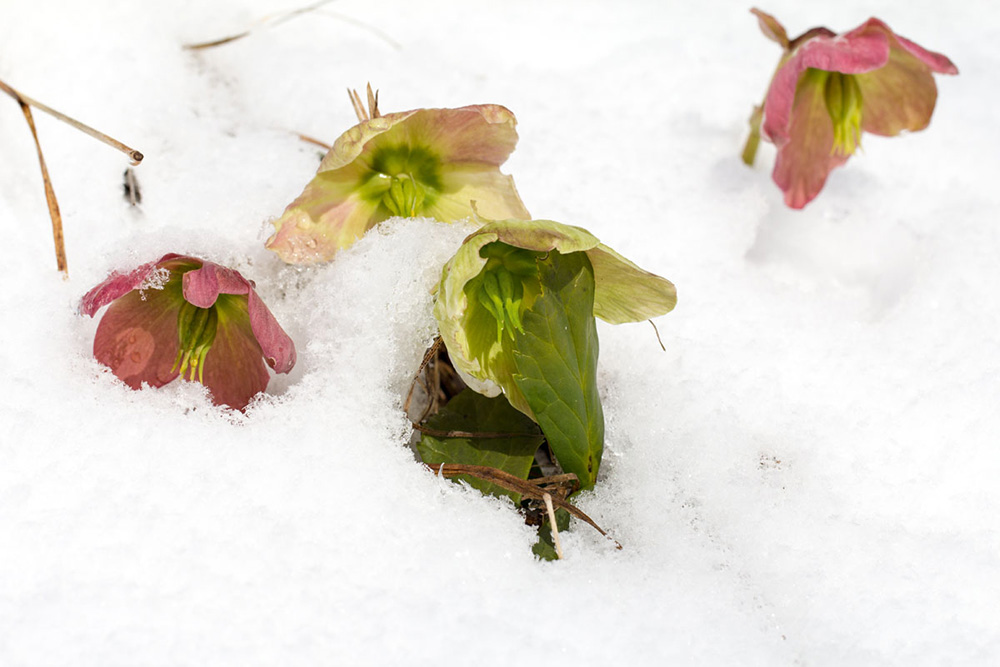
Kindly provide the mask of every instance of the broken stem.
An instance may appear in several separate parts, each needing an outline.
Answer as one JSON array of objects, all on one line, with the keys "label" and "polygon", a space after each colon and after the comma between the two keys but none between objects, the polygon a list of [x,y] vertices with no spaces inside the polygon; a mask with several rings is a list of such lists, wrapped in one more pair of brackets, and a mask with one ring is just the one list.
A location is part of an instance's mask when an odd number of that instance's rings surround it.
[{"label": "broken stem", "polygon": [[133,165],[138,165],[143,159],[142,153],[107,135],[21,93],[0,80],[0,90],[6,93],[19,102],[22,106],[29,105],[46,113],[58,119],[116,149],[127,155]]},{"label": "broken stem", "polygon": [[17,99],[28,124],[35,143],[42,175],[46,199],[51,219],[57,264],[57,268],[64,276],[68,275],[68,268],[61,215],[55,193],[51,182],[38,137],[31,109],[27,102],[22,99]]},{"label": "broken stem", "polygon": [[558,559],[563,559],[563,553],[561,548],[561,544],[559,536],[559,531],[553,506],[552,497],[549,493],[543,493],[543,500],[547,511],[550,524],[551,534]]},{"label": "broken stem", "polygon": [[[444,477],[453,477],[461,475],[470,475],[487,481],[535,500],[542,500],[546,492],[530,481],[526,481],[516,476],[499,469],[486,466],[459,464],[428,464],[423,465],[431,471]],[[602,535],[614,543],[617,549],[621,550],[622,546],[619,542],[610,536],[594,522],[591,518],[578,508],[564,500],[550,495],[550,499],[554,506],[561,508],[590,525]]]}]

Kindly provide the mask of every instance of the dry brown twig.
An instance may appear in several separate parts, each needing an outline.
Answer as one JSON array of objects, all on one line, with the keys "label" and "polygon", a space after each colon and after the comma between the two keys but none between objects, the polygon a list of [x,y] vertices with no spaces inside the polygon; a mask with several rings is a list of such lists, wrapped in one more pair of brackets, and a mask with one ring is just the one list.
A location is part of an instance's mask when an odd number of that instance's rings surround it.
[{"label": "dry brown twig", "polygon": [[142,153],[111,137],[21,93],[0,79],[0,90],[13,98],[19,105],[29,126],[37,151],[47,203],[52,223],[57,268],[64,276],[68,274],[68,267],[62,221],[55,192],[50,179],[31,109],[33,107],[46,113],[122,152],[129,158],[132,165],[138,165],[143,159]]},{"label": "dry brown twig", "polygon": [[258,21],[258,25],[247,29],[239,33],[224,37],[204,42],[182,45],[185,50],[202,50],[225,45],[249,36],[259,30],[275,27],[299,16],[312,12],[333,17],[361,28],[378,37],[397,50],[402,48],[400,44],[391,38],[387,34],[373,26],[347,15],[326,11],[317,11],[335,0],[321,0],[316,3],[281,13],[265,17]]},{"label": "dry brown twig", "polygon": [[613,542],[618,550],[622,549],[622,545],[603,530],[590,517],[573,505],[557,496],[553,496],[541,488],[531,480],[525,481],[516,476],[499,469],[485,466],[458,464],[424,464],[426,468],[439,475],[448,478],[463,475],[470,475],[497,485],[531,499],[544,501],[544,496],[548,494],[553,505],[566,511],[590,525],[602,535]]},{"label": "dry brown twig", "polygon": [[543,494],[543,499],[550,523],[551,534],[558,559],[563,559],[563,553],[559,536],[559,531],[553,505],[552,496],[547,492]]},{"label": "dry brown twig", "polygon": [[200,50],[220,46],[246,37],[261,28],[274,27],[301,15],[312,12],[334,0],[319,0],[321,1],[306,6],[261,19],[260,26],[250,28],[242,32],[225,37],[205,42],[182,45],[186,50]]},{"label": "dry brown twig", "polygon": [[372,119],[382,117],[378,107],[378,91],[373,92],[371,85],[367,83],[367,101],[368,105],[366,110],[358,93],[356,90],[348,89],[348,94],[359,122],[364,122]]}]

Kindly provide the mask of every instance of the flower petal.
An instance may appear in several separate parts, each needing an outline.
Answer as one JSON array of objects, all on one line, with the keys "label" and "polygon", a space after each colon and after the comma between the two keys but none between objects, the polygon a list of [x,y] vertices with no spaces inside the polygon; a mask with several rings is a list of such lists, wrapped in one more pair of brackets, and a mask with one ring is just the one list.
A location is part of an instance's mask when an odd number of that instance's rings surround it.
[{"label": "flower petal", "polygon": [[846,162],[847,157],[833,153],[834,134],[832,121],[825,102],[823,77],[803,76],[794,100],[794,107],[791,113],[791,126],[785,140],[780,144],[773,173],[774,181],[784,193],[786,204],[793,208],[802,208],[820,192],[830,171]]},{"label": "flower petal", "polygon": [[266,241],[266,247],[276,252],[283,261],[295,264],[306,264],[328,261],[341,249],[348,247],[376,223],[389,216],[381,211],[378,203],[364,200],[357,191],[362,178],[357,169],[352,166],[340,170],[320,173],[308,184],[302,194],[288,206],[281,217],[273,223],[277,231]]},{"label": "flower petal", "polygon": [[381,199],[398,173],[381,165],[384,160],[405,160],[414,155],[425,155],[426,179],[415,173],[410,174],[426,192],[426,206],[416,214],[426,214],[447,223],[466,218],[473,213],[470,203],[473,199],[485,214],[496,218],[529,217],[509,176],[500,175],[499,168],[517,145],[516,121],[512,113],[500,105],[476,105],[454,109],[421,109],[385,115],[360,123],[341,135],[322,162],[314,179],[274,224],[277,229],[265,245],[289,263],[310,263],[330,260],[337,251],[350,245],[371,227],[392,215]]},{"label": "flower petal", "polygon": [[163,256],[160,260],[144,264],[125,274],[115,271],[101,283],[89,291],[81,300],[79,308],[80,313],[93,317],[101,308],[140,286],[165,262],[176,259],[187,260],[192,259],[171,253]]},{"label": "flower petal", "polygon": [[177,317],[182,301],[180,281],[174,278],[161,289],[135,290],[120,297],[112,303],[98,325],[93,350],[96,359],[111,369],[113,373],[133,389],[139,389],[144,382],[154,387],[159,387],[173,380],[178,374],[173,368],[178,350]]},{"label": "flower petal", "polygon": [[887,36],[880,32],[869,31],[861,33],[830,37],[824,35],[816,36],[802,44],[775,74],[765,100],[765,118],[762,128],[763,134],[779,148],[789,140],[790,126],[793,121],[793,105],[798,104],[797,91],[807,69],[811,68],[848,74],[859,74],[884,66],[889,58],[889,41]]},{"label": "flower petal", "polygon": [[238,410],[244,409],[253,397],[266,389],[270,377],[262,359],[263,353],[252,330],[246,299],[239,296],[226,296],[219,298],[217,305],[219,317],[218,329],[214,341],[205,358],[203,381],[206,387],[211,391],[213,402],[218,405],[225,405]]},{"label": "flower petal", "polygon": [[401,129],[405,129],[408,141],[414,145],[423,145],[433,149],[440,157],[443,163],[456,162],[469,162],[489,164],[498,167],[505,162],[517,145],[516,120],[512,112],[500,105],[485,104],[468,106],[454,109],[424,109],[417,111]]},{"label": "flower petal", "polygon": [[190,303],[201,308],[209,308],[214,305],[219,294],[247,294],[251,289],[247,280],[237,271],[206,261],[200,268],[183,273],[183,297]]},{"label": "flower petal", "polygon": [[862,130],[884,136],[894,136],[905,130],[916,131],[923,129],[929,124],[936,103],[937,88],[931,72],[956,74],[958,70],[948,58],[941,54],[930,52],[904,38],[894,35],[887,25],[877,19],[872,18],[857,30],[886,34],[890,43],[890,59],[884,68],[856,76],[863,97]]},{"label": "flower petal", "polygon": [[476,232],[470,235],[470,239],[481,233],[495,235],[497,240],[512,246],[529,250],[544,252],[555,250],[563,254],[588,250],[598,245],[599,240],[585,229],[548,220],[503,220],[489,222]]},{"label": "flower petal", "polygon": [[381,134],[388,131],[420,110],[411,110],[388,114],[362,122],[348,130],[339,137],[321,163],[316,173],[336,170],[351,164],[364,150],[369,141]]},{"label": "flower petal", "polygon": [[942,54],[930,51],[903,37],[895,34],[887,24],[876,18],[871,18],[864,24],[845,36],[864,33],[875,32],[885,34],[889,39],[891,48],[904,50],[923,63],[935,73],[958,75],[958,70],[951,60]]},{"label": "flower petal", "polygon": [[475,213],[487,219],[529,219],[530,215],[519,197],[512,177],[501,173],[496,167],[477,163],[446,163],[441,166],[442,189],[425,208],[424,214],[440,221],[454,221],[470,217],[473,213],[471,202],[475,204]]},{"label": "flower petal", "polygon": [[785,27],[772,16],[756,8],[752,8],[750,12],[757,16],[759,25],[761,30],[766,37],[779,44],[786,50],[789,46],[789,39]]},{"label": "flower petal", "polygon": [[253,334],[260,346],[264,357],[268,365],[279,373],[288,373],[296,363],[296,350],[292,340],[278,323],[271,312],[252,288],[248,296],[248,310],[250,323]]},{"label": "flower petal", "polygon": [[670,281],[642,269],[604,244],[600,244],[586,252],[593,268],[595,281],[594,315],[609,323],[616,324],[646,320],[665,314],[674,308],[677,301],[676,288]]}]

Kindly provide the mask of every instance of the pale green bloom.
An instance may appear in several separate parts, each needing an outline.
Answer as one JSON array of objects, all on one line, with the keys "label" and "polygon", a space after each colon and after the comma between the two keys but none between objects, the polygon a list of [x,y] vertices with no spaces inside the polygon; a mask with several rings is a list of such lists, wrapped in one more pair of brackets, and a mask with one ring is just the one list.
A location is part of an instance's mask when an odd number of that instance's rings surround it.
[{"label": "pale green bloom", "polygon": [[468,237],[443,270],[434,313],[452,362],[470,387],[488,396],[496,396],[502,391],[512,405],[529,416],[534,416],[511,377],[515,370],[512,355],[516,331],[520,330],[523,313],[531,307],[540,290],[536,262],[543,261],[553,252],[563,254],[585,252],[593,270],[595,285],[593,315],[613,324],[639,321],[663,315],[676,305],[676,290],[670,281],[643,270],[605,245],[584,229],[551,221],[504,220],[489,222]]},{"label": "pale green bloom", "polygon": [[453,222],[473,216],[473,203],[478,211],[488,217],[526,219],[530,217],[518,195],[512,178],[499,170],[517,144],[516,121],[510,110],[498,105],[477,105],[453,109],[422,109],[388,114],[364,120],[339,137],[321,164],[315,177],[274,223],[276,230],[265,244],[288,263],[301,264],[330,260],[338,250],[348,247],[374,225],[393,216],[434,218],[442,222]]}]

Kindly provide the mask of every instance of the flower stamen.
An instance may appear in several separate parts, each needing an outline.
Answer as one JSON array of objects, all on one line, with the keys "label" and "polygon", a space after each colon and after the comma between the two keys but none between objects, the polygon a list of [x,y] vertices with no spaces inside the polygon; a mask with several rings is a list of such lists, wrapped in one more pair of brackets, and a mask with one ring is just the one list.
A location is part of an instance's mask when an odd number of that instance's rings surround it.
[{"label": "flower stamen", "polygon": [[854,75],[830,71],[825,84],[824,92],[826,105],[833,123],[834,137],[832,154],[847,157],[853,154],[860,145],[862,110],[862,96],[860,88]]},{"label": "flower stamen", "polygon": [[218,315],[216,307],[201,308],[185,301],[180,308],[178,319],[179,350],[171,371],[177,371],[182,377],[190,369],[188,380],[203,383],[205,359],[214,341],[218,326]]}]

